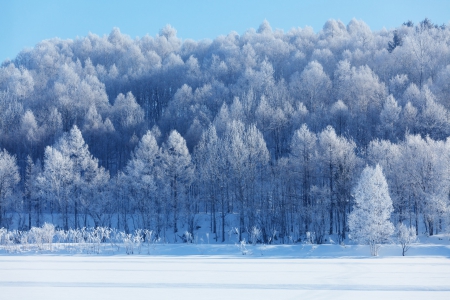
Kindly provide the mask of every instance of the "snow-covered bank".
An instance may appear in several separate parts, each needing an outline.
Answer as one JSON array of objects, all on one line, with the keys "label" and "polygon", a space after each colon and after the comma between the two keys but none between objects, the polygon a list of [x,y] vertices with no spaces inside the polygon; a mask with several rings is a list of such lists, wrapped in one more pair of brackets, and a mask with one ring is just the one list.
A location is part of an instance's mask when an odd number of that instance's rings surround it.
[{"label": "snow-covered bank", "polygon": [[[170,243],[166,240],[176,240],[173,236],[166,239],[154,237],[153,231],[145,230],[137,230],[129,234],[113,229],[101,227],[66,231],[57,229],[51,224],[46,224],[41,228],[34,227],[29,231],[10,231],[0,228],[0,255],[95,255],[99,256],[124,255],[190,256],[194,255],[238,257],[242,256],[253,257],[314,258],[367,257],[372,254],[371,245],[359,245],[350,240],[348,244],[342,243],[338,244],[334,242],[334,237],[328,236],[324,244],[313,244],[307,239],[302,242],[282,244],[278,241],[273,244],[261,244],[251,235],[247,236],[251,243],[246,242],[246,237],[239,241],[239,235],[230,236],[227,242],[221,243],[210,237],[208,232],[199,233],[194,237],[188,232],[179,238],[178,242]],[[414,241],[407,244],[406,256],[431,256],[450,257],[450,238],[446,235],[439,235],[429,236],[423,235],[418,238],[414,237]],[[378,256],[385,257],[400,256],[404,253],[402,247],[398,240],[390,239],[391,243],[379,244]]]},{"label": "snow-covered bank", "polygon": [[[368,245],[337,245],[325,244],[321,245],[305,244],[281,245],[263,245],[219,244],[151,244],[149,245],[143,244],[130,250],[125,244],[110,245],[109,243],[97,245],[87,244],[63,244],[55,243],[50,246],[46,245],[40,251],[37,247],[29,246],[28,248],[0,247],[0,255],[15,256],[43,255],[48,256],[86,255],[99,256],[121,256],[125,255],[142,256],[203,256],[236,258],[240,257],[257,258],[366,258],[372,257]],[[450,258],[450,245],[447,243],[438,244],[434,243],[413,244],[406,254],[407,257],[435,257]],[[400,245],[391,244],[382,246],[378,257],[397,257],[402,255],[402,251]]]},{"label": "snow-covered bank", "polygon": [[382,245],[378,257],[371,256],[369,245],[307,244],[303,243],[279,245],[248,244],[232,243],[227,244],[203,243],[141,243],[131,251],[125,243],[63,243],[41,244],[39,249],[30,243],[27,247],[14,249],[15,245],[3,246],[0,250],[0,298],[11,299],[87,299],[99,298],[106,299],[257,299],[383,299],[450,299],[450,247],[448,238],[435,236],[431,237],[422,236],[417,243],[413,244],[403,258],[401,246],[393,244]]},{"label": "snow-covered bank", "polygon": [[[305,298],[318,299],[401,299],[450,299],[450,260],[442,257],[426,258],[406,257],[371,259],[261,259],[212,257],[146,256],[59,256],[0,256],[0,292],[3,299],[91,299],[95,298],[110,299],[272,299],[301,299]],[[277,247],[277,249],[292,249],[296,247]]]}]

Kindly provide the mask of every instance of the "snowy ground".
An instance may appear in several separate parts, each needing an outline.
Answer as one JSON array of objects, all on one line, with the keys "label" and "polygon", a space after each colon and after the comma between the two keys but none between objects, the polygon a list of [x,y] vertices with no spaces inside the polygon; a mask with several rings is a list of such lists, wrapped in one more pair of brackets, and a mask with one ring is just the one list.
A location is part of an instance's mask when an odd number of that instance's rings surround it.
[{"label": "snowy ground", "polygon": [[181,243],[175,244],[156,243],[133,248],[133,255],[126,255],[126,245],[103,243],[97,248],[87,244],[61,244],[43,245],[41,249],[34,245],[0,247],[0,299],[70,299],[197,299],[393,299],[450,299],[450,242],[447,236],[423,237],[408,250],[406,258],[401,256],[401,248],[396,244],[383,245],[377,257],[371,257],[368,245],[339,245],[330,243],[321,245],[304,244],[278,245],[248,245],[241,247],[239,243],[215,244],[202,243],[192,244]]},{"label": "snowy ground", "polygon": [[248,251],[245,257],[236,245],[168,245],[154,245],[149,256],[143,247],[140,254],[129,255],[109,253],[106,247],[100,255],[71,254],[67,252],[17,253],[0,253],[0,299],[150,299],[340,299],[450,299],[450,250],[447,245],[417,245],[408,252],[409,257],[401,257],[399,247],[394,245],[385,246],[376,258],[370,257],[368,246],[311,245],[247,246]]},{"label": "snowy ground", "polygon": [[417,258],[344,259],[265,259],[214,257],[112,256],[108,257],[76,256],[1,256],[0,261],[0,294],[2,299],[190,299],[316,299],[321,298],[332,299],[450,299],[450,260],[443,258]]}]

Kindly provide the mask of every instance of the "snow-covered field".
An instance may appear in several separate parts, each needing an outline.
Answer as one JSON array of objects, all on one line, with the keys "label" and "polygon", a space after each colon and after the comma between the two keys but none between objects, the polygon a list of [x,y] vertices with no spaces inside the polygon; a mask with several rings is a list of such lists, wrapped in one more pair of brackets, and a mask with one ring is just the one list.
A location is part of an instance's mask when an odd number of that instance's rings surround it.
[{"label": "snow-covered field", "polygon": [[383,245],[377,258],[370,256],[369,245],[324,244],[318,245],[301,243],[280,245],[243,245],[237,242],[224,244],[192,243],[156,243],[135,245],[130,255],[125,244],[58,243],[37,245],[10,245],[0,247],[0,299],[70,299],[268,299],[450,299],[450,247],[448,236],[421,236],[417,243],[412,244],[405,257],[401,257],[401,246],[393,244]]},{"label": "snow-covered field", "polygon": [[399,246],[390,245],[381,250],[381,257],[371,258],[367,246],[309,245],[263,246],[246,246],[249,251],[245,257],[235,245],[186,245],[159,245],[151,249],[153,253],[149,255],[142,250],[142,255],[104,254],[98,255],[72,254],[58,252],[2,254],[0,258],[0,299],[160,299],[355,299],[450,299],[450,262],[449,247],[441,245],[413,247],[408,257],[388,256],[400,252]]}]

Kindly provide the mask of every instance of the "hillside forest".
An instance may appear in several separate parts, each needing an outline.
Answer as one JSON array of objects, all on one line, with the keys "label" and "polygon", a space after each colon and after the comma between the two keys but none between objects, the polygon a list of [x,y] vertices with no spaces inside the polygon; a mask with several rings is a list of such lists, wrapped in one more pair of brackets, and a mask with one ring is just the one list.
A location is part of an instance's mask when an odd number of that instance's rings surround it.
[{"label": "hillside forest", "polygon": [[24,230],[50,222],[65,230],[90,226],[108,226],[129,232],[136,228],[151,229],[160,237],[187,231],[195,235],[199,216],[209,215],[209,231],[219,243],[225,241],[229,228],[235,227],[241,234],[255,227],[260,228],[262,242],[274,238],[281,242],[302,240],[306,234],[314,233],[314,241],[321,244],[328,235],[336,235],[340,242],[348,238],[349,216],[355,207],[355,192],[365,168],[375,168],[380,182],[386,182],[393,211],[388,217],[394,225],[402,223],[420,233],[431,235],[447,231],[450,227],[450,28],[425,19],[416,25],[408,21],[391,30],[372,31],[363,21],[353,19],[346,25],[336,20],[328,20],[318,33],[309,27],[292,29],[286,32],[273,29],[266,20],[258,28],[199,41],[178,38],[176,30],[167,24],[158,34],[134,39],[115,28],[105,37],[94,34],[67,40],[49,39],[22,51],[12,60],[2,61],[0,72],[0,227]]}]

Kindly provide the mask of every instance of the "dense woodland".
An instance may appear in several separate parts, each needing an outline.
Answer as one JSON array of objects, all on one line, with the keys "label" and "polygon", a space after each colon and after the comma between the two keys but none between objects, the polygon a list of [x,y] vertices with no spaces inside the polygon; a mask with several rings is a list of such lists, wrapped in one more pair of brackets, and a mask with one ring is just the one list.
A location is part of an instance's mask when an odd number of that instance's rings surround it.
[{"label": "dense woodland", "polygon": [[50,39],[19,53],[15,59],[3,62],[0,69],[0,153],[0,227],[25,229],[42,225],[50,216],[53,223],[65,229],[87,226],[108,226],[127,231],[137,228],[152,229],[159,237],[187,230],[195,235],[198,214],[211,215],[210,230],[219,242],[225,240],[228,228],[235,226],[242,233],[255,226],[262,231],[261,239],[266,242],[271,238],[300,240],[308,232],[314,233],[315,242],[320,243],[331,233],[345,240],[349,231],[348,218],[354,204],[353,191],[364,167],[380,165],[387,182],[394,210],[390,220],[395,224],[402,222],[430,235],[445,231],[449,217],[450,165],[450,27],[434,25],[428,18],[416,25],[409,21],[392,30],[372,31],[364,22],[353,19],[346,27],[341,21],[329,20],[317,34],[310,28],[294,28],[287,32],[272,29],[267,21],[241,35],[235,32],[209,40],[181,40],[169,24],[156,35],[133,39],[114,28],[109,35],[101,37],[94,34],[72,40]]}]

